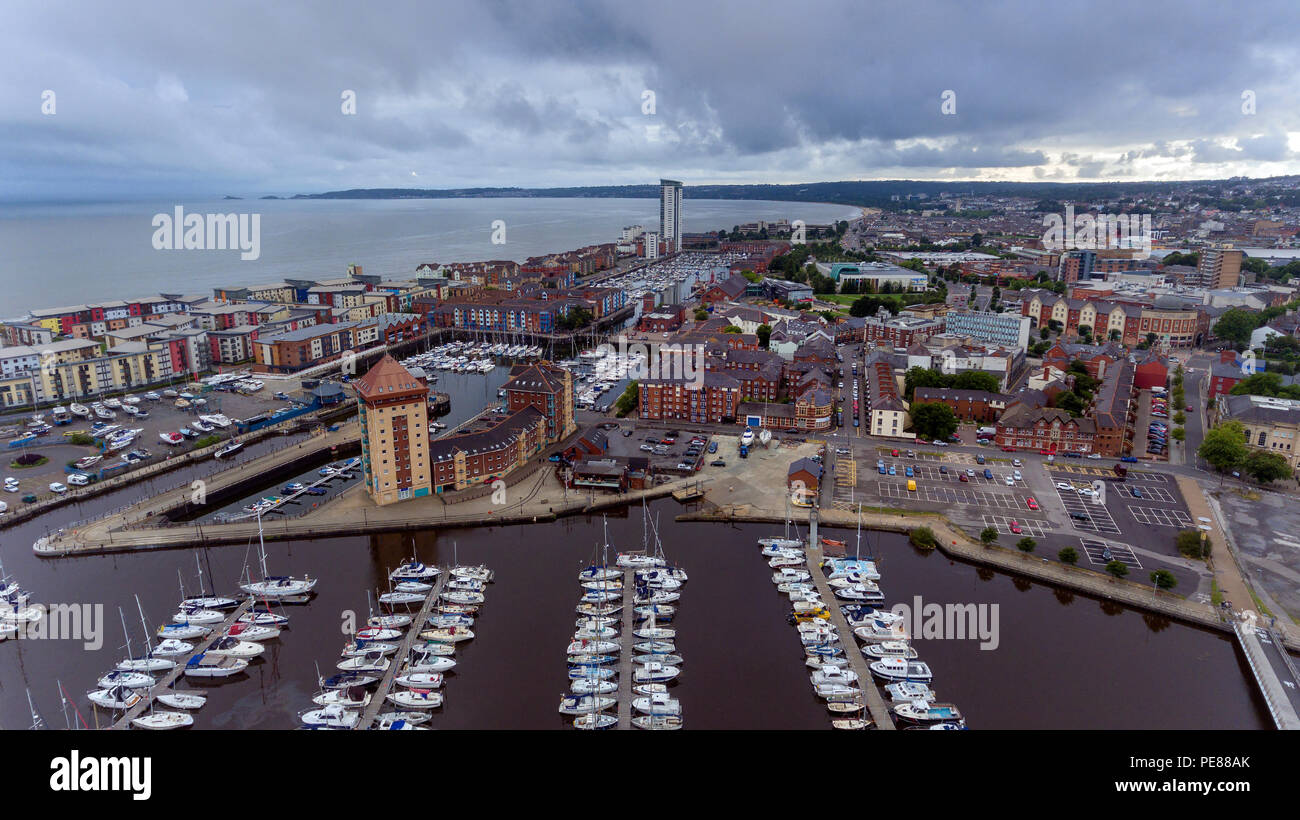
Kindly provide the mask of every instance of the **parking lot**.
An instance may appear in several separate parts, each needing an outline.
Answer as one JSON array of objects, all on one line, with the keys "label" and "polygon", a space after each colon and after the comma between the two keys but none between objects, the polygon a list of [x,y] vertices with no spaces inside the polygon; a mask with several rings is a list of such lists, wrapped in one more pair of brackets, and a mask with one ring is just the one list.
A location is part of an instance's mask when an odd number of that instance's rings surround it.
[{"label": "parking lot", "polygon": [[[1121,532],[1105,503],[1098,503],[1095,498],[1080,495],[1077,489],[1064,489],[1058,486],[1055,490],[1060,501],[1070,518],[1072,526],[1077,530],[1109,535],[1120,535]],[[1087,486],[1087,482],[1077,482],[1077,486]]]},{"label": "parking lot", "polygon": [[1092,565],[1104,566],[1113,560],[1119,560],[1131,569],[1141,569],[1142,565],[1136,554],[1130,548],[1117,544],[1109,544],[1099,541],[1084,538],[1080,540],[1082,551]]},{"label": "parking lot", "polygon": [[[641,429],[637,430],[630,424],[612,426],[605,430],[608,441],[608,452],[610,456],[631,458],[640,457],[648,459],[652,468],[660,472],[695,472],[722,456],[708,451],[712,436],[702,433],[696,434],[681,430],[662,431]],[[692,440],[704,442],[693,450]],[[624,435],[631,430],[632,435]]]},{"label": "parking lot", "polygon": [[[983,515],[984,526],[991,526],[997,529],[1000,534],[1024,537],[1042,538],[1046,536],[1050,528],[1050,523],[1040,519],[1016,518],[1006,516],[990,515]],[[1022,531],[1017,533],[1012,529],[1012,522]]]}]

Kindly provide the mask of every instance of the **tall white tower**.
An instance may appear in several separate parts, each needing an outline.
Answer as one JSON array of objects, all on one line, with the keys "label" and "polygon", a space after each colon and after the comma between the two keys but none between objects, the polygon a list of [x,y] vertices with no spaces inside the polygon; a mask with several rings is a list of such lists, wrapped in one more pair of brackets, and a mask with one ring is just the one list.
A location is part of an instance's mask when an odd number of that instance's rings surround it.
[{"label": "tall white tower", "polygon": [[660,179],[660,223],[661,251],[666,252],[676,252],[681,250],[682,234],[682,183],[678,181]]}]

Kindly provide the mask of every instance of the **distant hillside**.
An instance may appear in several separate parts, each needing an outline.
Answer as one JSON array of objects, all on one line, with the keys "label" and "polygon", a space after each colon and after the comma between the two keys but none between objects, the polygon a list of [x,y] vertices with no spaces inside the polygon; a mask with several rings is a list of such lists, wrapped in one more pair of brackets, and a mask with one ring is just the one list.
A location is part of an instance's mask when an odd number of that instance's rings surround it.
[{"label": "distant hillside", "polygon": [[[893,197],[923,194],[929,199],[945,193],[963,196],[985,196],[998,195],[1074,201],[1120,197],[1147,196],[1201,189],[1207,194],[1220,187],[1248,183],[1253,185],[1275,184],[1288,189],[1295,185],[1297,177],[1277,177],[1260,180],[1213,180],[1169,182],[1065,183],[968,182],[945,182],[898,180],[806,183],[786,185],[753,184],[684,186],[684,197],[698,199],[759,200],[818,202],[886,208],[916,207],[917,202],[894,201]],[[296,195],[294,199],[427,199],[517,197],[540,198],[658,198],[658,185],[623,185],[552,188],[360,189]]]}]

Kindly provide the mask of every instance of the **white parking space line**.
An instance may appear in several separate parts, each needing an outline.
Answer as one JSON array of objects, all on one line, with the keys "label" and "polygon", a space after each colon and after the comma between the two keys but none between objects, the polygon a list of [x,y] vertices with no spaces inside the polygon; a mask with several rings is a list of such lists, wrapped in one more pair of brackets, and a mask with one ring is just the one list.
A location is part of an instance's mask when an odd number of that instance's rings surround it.
[{"label": "white parking space line", "polygon": [[1192,519],[1180,509],[1153,508],[1138,506],[1129,506],[1128,510],[1138,522],[1147,525],[1187,528],[1192,527]]},{"label": "white parking space line", "polygon": [[[1119,560],[1130,568],[1141,569],[1143,565],[1132,550],[1122,545],[1108,545],[1102,542],[1088,539],[1081,539],[1081,545],[1090,562],[1095,565],[1105,565],[1111,560]],[[1105,558],[1108,550],[1110,554],[1110,559]]]},{"label": "white parking space line", "polygon": [[[1104,534],[1119,535],[1121,531],[1105,506],[1079,496],[1077,492],[1055,488],[1063,506],[1071,517],[1071,523],[1076,529]],[[1081,520],[1074,517],[1075,513],[1085,515],[1087,520]]]},{"label": "white parking space line", "polygon": [[[1169,491],[1157,486],[1137,488],[1126,484],[1117,485],[1121,495],[1131,498],[1139,498],[1150,501],[1169,503],[1176,503],[1177,499]],[[1141,496],[1135,494],[1135,490],[1141,493]]]},{"label": "white parking space line", "polygon": [[[1047,531],[1047,522],[1043,520],[1033,519],[1014,518],[1006,516],[990,515],[985,514],[982,518],[984,525],[994,527],[1001,534],[1006,534],[1041,538],[1045,536]],[[1015,521],[1022,532],[1018,533],[1011,532],[1010,521]]]}]

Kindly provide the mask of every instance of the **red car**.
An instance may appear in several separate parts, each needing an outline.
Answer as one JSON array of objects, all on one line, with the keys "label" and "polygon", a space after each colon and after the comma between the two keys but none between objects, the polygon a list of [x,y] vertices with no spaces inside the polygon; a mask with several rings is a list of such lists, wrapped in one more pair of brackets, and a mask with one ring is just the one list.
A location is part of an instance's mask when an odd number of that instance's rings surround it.
[{"label": "red car", "polygon": [[1007,446],[1003,446],[999,449],[1004,452],[1014,452],[1016,451],[1014,447]]},{"label": "red car", "polygon": [[1186,408],[1186,412],[1195,412],[1193,406],[1189,405]]},{"label": "red car", "polygon": [[891,452],[891,456],[896,457],[900,456],[899,455],[899,450],[895,449],[894,448]]},{"label": "red car", "polygon": [[968,476],[964,472],[959,475],[959,482],[968,482],[969,480]]},{"label": "red car", "polygon": [[1034,498],[1030,497],[1026,499],[1027,507],[1032,510],[1038,510],[1039,506]]},{"label": "red car", "polygon": [[1040,449],[1039,454],[1042,455],[1053,455],[1052,451],[1048,449]]},{"label": "red car", "polygon": [[1008,524],[1010,531],[1014,534],[1021,534],[1023,531],[1016,521],[1012,520]]}]

